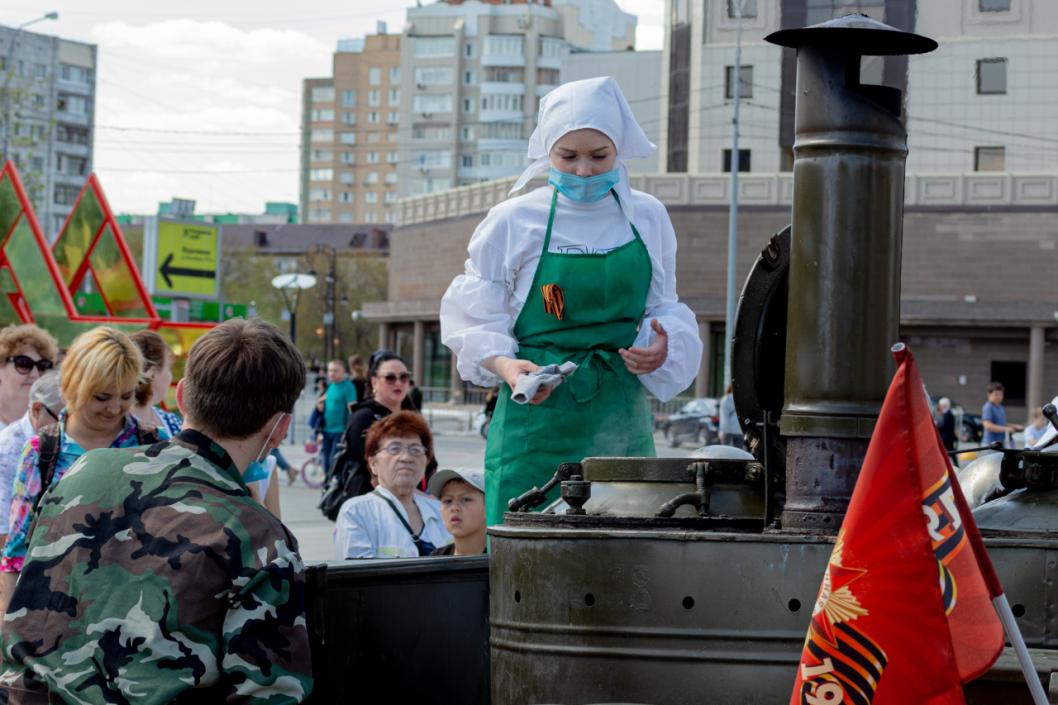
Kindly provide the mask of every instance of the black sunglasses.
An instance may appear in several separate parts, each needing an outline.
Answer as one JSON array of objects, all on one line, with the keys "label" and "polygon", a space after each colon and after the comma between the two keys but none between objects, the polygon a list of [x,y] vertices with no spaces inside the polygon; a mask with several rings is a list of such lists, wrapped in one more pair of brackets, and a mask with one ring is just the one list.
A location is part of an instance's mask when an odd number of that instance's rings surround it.
[{"label": "black sunglasses", "polygon": [[409,382],[411,378],[410,373],[402,373],[398,375],[393,373],[391,373],[384,375],[379,375],[380,378],[385,380],[388,384],[395,384],[398,380],[405,383]]},{"label": "black sunglasses", "polygon": [[19,374],[28,375],[35,366],[41,374],[55,367],[53,361],[46,359],[41,359],[35,360],[25,355],[15,355],[6,358],[6,362],[14,364],[16,370]]}]

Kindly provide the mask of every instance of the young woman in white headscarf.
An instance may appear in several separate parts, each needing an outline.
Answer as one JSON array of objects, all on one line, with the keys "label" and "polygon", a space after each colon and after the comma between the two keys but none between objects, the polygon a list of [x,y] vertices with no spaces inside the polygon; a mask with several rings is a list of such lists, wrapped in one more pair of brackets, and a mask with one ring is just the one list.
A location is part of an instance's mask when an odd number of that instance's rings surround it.
[{"label": "young woman in white headscarf", "polygon": [[[491,423],[485,458],[487,524],[501,523],[508,500],[550,479],[560,462],[578,461],[587,456],[654,456],[652,421],[646,390],[666,401],[690,385],[698,370],[702,349],[694,314],[677,298],[675,276],[676,235],[664,206],[652,196],[630,189],[625,159],[647,157],[656,149],[640,128],[616,82],[611,76],[566,83],[542,98],[537,126],[529,141],[530,166],[511,189],[512,194],[538,175],[548,173],[548,185],[493,207],[471,237],[464,273],[453,280],[441,303],[441,339],[458,357],[458,370],[463,379],[485,387],[502,383],[500,399]],[[560,386],[541,390],[528,405],[513,404],[509,395],[519,376],[551,363],[576,362],[580,368]]]}]

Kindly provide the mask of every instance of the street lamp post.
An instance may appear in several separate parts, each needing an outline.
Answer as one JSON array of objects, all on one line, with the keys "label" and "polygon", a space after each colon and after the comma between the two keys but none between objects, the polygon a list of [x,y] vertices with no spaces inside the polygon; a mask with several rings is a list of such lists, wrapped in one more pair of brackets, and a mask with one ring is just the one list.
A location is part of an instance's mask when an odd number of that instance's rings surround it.
[{"label": "street lamp post", "polygon": [[0,99],[4,107],[4,120],[2,153],[3,157],[0,161],[0,167],[8,160],[10,148],[10,125],[12,117],[12,102],[9,93],[9,87],[16,63],[16,55],[18,48],[18,40],[22,31],[27,27],[45,20],[57,20],[59,16],[57,12],[53,11],[23,23],[17,26],[12,36],[5,61],[5,72]]},{"label": "street lamp post", "polygon": [[311,288],[316,285],[316,277],[309,274],[290,273],[278,275],[272,279],[272,286],[280,291],[290,316],[289,322],[290,326],[290,340],[296,345],[296,311],[300,297],[301,291]]},{"label": "street lamp post", "polygon": [[723,381],[721,387],[722,391],[732,380],[732,348],[737,298],[735,271],[737,263],[738,201],[739,170],[741,165],[739,144],[740,130],[741,74],[741,47],[743,8],[744,0],[732,0],[731,5],[735,12],[737,21],[735,62],[732,78],[734,109],[734,117],[732,123],[732,144],[730,162],[730,185],[729,220],[726,284],[726,296]]}]

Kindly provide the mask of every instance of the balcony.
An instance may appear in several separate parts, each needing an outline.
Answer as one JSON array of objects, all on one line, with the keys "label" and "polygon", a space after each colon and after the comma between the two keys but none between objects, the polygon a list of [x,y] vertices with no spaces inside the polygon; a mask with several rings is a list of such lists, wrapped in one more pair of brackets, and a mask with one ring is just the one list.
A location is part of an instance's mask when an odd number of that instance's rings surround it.
[{"label": "balcony", "polygon": [[554,69],[561,70],[562,66],[562,57],[556,56],[539,56],[536,60],[536,64],[537,68]]},{"label": "balcony", "polygon": [[[484,67],[526,67],[526,62],[524,55],[510,54],[489,53],[481,55],[481,65]],[[551,68],[560,68],[557,64]]]},{"label": "balcony", "polygon": [[483,94],[525,94],[525,84],[521,82],[484,82],[480,84],[480,92]]},{"label": "balcony", "polygon": [[538,84],[536,87],[536,94],[538,97],[542,97],[558,86],[554,84]]},{"label": "balcony", "polygon": [[483,110],[479,111],[479,118],[480,122],[518,122],[522,121],[524,117],[521,110]]}]

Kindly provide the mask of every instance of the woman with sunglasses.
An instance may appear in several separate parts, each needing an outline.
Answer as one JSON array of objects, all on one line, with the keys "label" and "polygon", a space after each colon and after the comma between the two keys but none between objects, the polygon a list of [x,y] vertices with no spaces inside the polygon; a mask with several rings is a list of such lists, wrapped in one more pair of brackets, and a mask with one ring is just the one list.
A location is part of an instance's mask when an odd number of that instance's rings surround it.
[{"label": "woman with sunglasses", "polygon": [[58,346],[56,340],[47,332],[32,324],[8,326],[0,330],[0,422],[0,429],[18,421],[24,416],[28,408],[30,387],[43,374],[54,367],[58,356]]},{"label": "woman with sunglasses", "polygon": [[365,439],[369,429],[378,421],[402,410],[415,410],[408,396],[411,376],[404,360],[394,352],[384,349],[374,352],[370,359],[367,398],[351,407],[349,421],[335,457],[334,476],[343,479],[347,497],[354,497],[372,491],[372,478],[367,466],[365,454]]},{"label": "woman with sunglasses", "polygon": [[337,559],[356,558],[403,558],[429,556],[434,550],[452,542],[452,537],[444,527],[438,500],[418,489],[433,456],[431,432],[420,414],[409,411],[398,411],[375,423],[368,432],[365,442],[365,454],[368,466],[377,486],[370,493],[347,500],[339,512],[335,533]]},{"label": "woman with sunglasses", "polygon": [[9,425],[0,432],[0,548],[6,542],[8,529],[12,487],[13,481],[25,443],[44,427],[57,422],[64,403],[61,392],[59,374],[54,371],[49,371],[35,381],[29,389],[29,408],[24,416],[17,422]]},{"label": "woman with sunglasses", "polygon": [[101,448],[125,448],[157,443],[161,437],[154,426],[138,420],[130,413],[143,368],[143,355],[126,334],[108,327],[98,327],[78,336],[69,349],[61,370],[61,391],[66,404],[57,423],[44,427],[24,445],[13,486],[9,520],[9,535],[0,557],[0,604],[5,609],[24,561],[36,506],[49,486],[58,482],[78,458],[90,450]]}]

